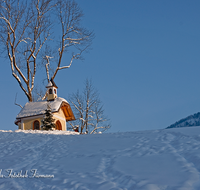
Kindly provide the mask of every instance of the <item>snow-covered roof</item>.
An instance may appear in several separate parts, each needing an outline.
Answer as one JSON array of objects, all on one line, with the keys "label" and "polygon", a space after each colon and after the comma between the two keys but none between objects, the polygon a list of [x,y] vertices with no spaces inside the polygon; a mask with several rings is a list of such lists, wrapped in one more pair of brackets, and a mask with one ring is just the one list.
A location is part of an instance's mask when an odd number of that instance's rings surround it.
[{"label": "snow-covered roof", "polygon": [[46,88],[50,87],[54,86],[52,87],[58,88],[53,79],[51,77],[51,79],[46,87]]},{"label": "snow-covered roof", "polygon": [[53,86],[52,82],[50,80],[47,86],[46,85],[47,88]]},{"label": "snow-covered roof", "polygon": [[37,115],[44,114],[46,109],[47,109],[47,104],[49,104],[51,108],[52,113],[53,112],[57,112],[59,109],[62,103],[64,102],[68,104],[68,102],[63,98],[58,97],[58,98],[54,99],[56,100],[50,101],[45,101],[31,102],[27,102],[20,112],[19,113],[16,118],[16,119],[20,119],[21,118],[33,116]]}]

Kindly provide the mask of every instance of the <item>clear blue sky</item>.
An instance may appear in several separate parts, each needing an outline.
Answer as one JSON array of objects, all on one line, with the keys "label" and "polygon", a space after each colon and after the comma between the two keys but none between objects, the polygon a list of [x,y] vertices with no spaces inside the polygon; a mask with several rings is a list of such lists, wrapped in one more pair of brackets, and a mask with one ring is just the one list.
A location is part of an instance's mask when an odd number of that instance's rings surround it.
[{"label": "clear blue sky", "polygon": [[[92,78],[94,86],[100,93],[100,97],[104,105],[106,115],[111,119],[112,125],[110,132],[147,130],[164,128],[184,117],[200,111],[200,10],[200,0],[172,0],[168,1],[152,0],[144,0],[140,1],[130,0],[103,0],[99,1],[89,0],[77,0],[84,13],[83,25],[95,33],[95,38],[90,52],[84,55],[84,61],[75,61],[70,69],[60,71],[55,80],[58,87],[58,95],[67,99],[69,94],[83,87],[83,83],[86,77]],[[0,129],[13,130],[18,129],[14,124],[15,117],[21,109],[14,105],[15,95],[18,92],[17,102],[24,105],[27,99],[12,76],[10,66],[8,60],[1,59],[0,81],[1,89],[1,104],[0,108],[1,120]]]}]

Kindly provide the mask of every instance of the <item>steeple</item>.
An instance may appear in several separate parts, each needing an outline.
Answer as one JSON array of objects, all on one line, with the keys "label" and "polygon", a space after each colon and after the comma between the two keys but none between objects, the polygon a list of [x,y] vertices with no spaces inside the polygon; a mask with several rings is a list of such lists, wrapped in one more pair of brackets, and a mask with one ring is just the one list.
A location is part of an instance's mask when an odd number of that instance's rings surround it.
[{"label": "steeple", "polygon": [[52,78],[51,79],[46,87],[47,89],[47,100],[50,101],[55,100],[53,99],[57,98],[57,88],[58,88],[54,82]]}]

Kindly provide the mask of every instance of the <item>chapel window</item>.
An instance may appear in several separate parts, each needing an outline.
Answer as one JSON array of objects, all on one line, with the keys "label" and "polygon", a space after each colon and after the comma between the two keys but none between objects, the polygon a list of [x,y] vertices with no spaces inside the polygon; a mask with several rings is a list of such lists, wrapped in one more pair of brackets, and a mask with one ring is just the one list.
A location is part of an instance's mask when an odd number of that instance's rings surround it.
[{"label": "chapel window", "polygon": [[49,89],[49,94],[52,94],[52,89]]}]

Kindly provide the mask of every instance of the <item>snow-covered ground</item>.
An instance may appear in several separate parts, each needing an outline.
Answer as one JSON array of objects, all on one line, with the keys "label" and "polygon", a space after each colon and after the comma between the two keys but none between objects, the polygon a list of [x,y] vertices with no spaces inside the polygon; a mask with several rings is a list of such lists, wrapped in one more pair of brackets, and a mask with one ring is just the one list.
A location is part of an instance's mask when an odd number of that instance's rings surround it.
[{"label": "snow-covered ground", "polygon": [[69,135],[69,133],[54,132],[57,134],[31,132],[31,131],[22,132],[0,131],[0,167],[1,171],[0,178],[0,189],[17,189],[22,190],[37,189],[35,190],[44,189],[48,190],[53,189],[104,190],[117,190],[121,189],[140,190],[200,190],[200,127],[170,129],[147,131],[89,135]]}]

